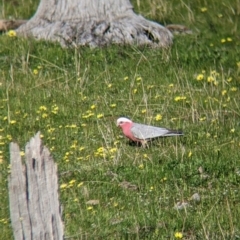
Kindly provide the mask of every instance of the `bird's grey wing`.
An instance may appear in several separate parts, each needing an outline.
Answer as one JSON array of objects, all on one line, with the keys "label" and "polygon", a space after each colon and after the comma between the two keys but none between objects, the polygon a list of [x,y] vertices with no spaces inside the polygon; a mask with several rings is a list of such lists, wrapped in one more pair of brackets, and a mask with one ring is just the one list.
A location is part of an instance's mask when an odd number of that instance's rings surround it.
[{"label": "bird's grey wing", "polygon": [[[163,136],[168,135],[169,131],[168,129],[164,128],[156,127],[142,124],[134,123],[134,124],[131,129],[132,134],[138,139],[142,140],[146,140]],[[175,134],[173,135],[177,135],[179,134]]]}]

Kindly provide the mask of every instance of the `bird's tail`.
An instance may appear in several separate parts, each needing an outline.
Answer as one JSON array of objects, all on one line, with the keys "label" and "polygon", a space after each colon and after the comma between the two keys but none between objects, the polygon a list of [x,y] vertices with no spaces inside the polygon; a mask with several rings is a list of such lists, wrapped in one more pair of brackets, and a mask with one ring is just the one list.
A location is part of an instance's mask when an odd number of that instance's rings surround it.
[{"label": "bird's tail", "polygon": [[169,130],[169,132],[168,132],[163,136],[181,136],[185,134],[180,130]]}]

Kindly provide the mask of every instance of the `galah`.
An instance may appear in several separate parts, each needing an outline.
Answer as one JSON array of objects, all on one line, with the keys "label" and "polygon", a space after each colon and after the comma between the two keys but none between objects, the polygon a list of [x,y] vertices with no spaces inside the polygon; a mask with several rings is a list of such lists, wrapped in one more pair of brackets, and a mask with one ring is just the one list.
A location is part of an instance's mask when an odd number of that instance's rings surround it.
[{"label": "galah", "polygon": [[117,119],[117,126],[121,128],[125,136],[132,141],[137,143],[141,143],[144,146],[147,142],[155,139],[160,137],[175,136],[183,135],[182,131],[176,130],[172,130],[165,128],[148,125],[137,123],[134,122],[129,119],[124,117],[121,117]]}]

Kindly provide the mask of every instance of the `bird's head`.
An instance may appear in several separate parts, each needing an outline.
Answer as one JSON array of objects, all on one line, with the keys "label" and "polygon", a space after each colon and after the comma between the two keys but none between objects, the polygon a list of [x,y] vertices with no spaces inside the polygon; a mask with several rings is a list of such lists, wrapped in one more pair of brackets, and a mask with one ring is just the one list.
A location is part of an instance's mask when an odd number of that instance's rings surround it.
[{"label": "bird's head", "polygon": [[124,117],[121,117],[117,119],[117,126],[120,127],[124,127],[122,126],[130,124],[133,122],[129,119]]}]

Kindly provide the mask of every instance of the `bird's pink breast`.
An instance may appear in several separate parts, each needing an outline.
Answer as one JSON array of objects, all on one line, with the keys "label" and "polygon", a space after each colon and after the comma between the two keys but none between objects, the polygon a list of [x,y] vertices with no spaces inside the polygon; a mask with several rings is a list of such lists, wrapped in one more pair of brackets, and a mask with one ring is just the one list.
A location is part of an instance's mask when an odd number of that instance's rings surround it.
[{"label": "bird's pink breast", "polygon": [[131,131],[131,130],[133,123],[128,122],[124,123],[121,127],[123,132],[126,137],[133,141],[138,141],[134,136]]}]

